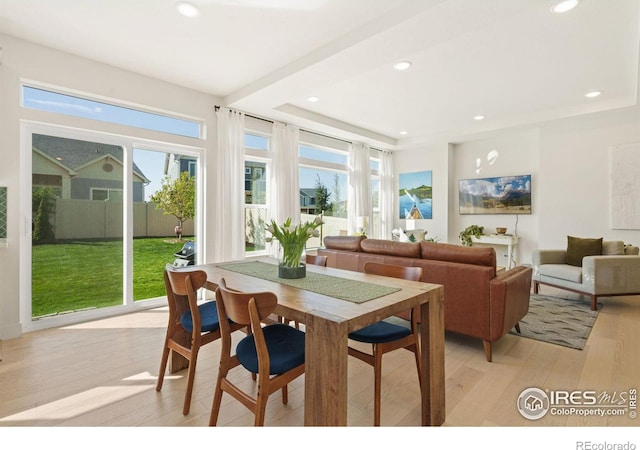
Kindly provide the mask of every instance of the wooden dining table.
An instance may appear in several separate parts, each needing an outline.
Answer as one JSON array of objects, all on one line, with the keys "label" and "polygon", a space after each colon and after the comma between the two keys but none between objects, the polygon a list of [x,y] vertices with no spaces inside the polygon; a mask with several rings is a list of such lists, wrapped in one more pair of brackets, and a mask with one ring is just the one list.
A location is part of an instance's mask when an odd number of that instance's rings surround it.
[{"label": "wooden dining table", "polygon": [[[421,314],[421,367],[420,376],[421,396],[421,425],[439,426],[445,421],[444,334],[444,288],[440,285],[399,279],[307,264],[307,272],[324,274],[338,279],[343,278],[395,288],[395,292],[361,302],[352,302],[296,287],[281,282],[264,279],[226,269],[224,263],[211,263],[197,266],[207,273],[206,289],[215,290],[220,278],[224,278],[229,287],[244,291],[272,291],[278,296],[278,305],[274,313],[304,325],[306,335],[305,354],[305,403],[304,424],[308,426],[346,426],[347,422],[348,333],[419,305]],[[259,258],[255,260],[271,264],[278,264],[273,258]]]}]

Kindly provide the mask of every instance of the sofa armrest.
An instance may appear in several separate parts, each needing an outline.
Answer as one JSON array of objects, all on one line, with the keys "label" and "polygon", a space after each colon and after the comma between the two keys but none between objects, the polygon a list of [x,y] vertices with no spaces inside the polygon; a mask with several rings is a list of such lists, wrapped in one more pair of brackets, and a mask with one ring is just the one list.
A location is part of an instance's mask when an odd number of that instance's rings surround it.
[{"label": "sofa armrest", "polygon": [[582,282],[586,292],[599,295],[604,294],[635,294],[640,293],[640,255],[597,255],[595,256],[588,256],[583,258],[582,273]]},{"label": "sofa armrest", "polygon": [[540,265],[545,264],[566,264],[567,260],[567,254],[566,249],[537,249],[532,251],[532,264],[534,268]]},{"label": "sofa armrest", "polygon": [[518,266],[510,270],[502,272],[493,279],[490,283],[490,297],[491,319],[490,341],[494,341],[499,339],[506,334],[527,314],[529,307],[529,300],[531,291],[532,267]]}]

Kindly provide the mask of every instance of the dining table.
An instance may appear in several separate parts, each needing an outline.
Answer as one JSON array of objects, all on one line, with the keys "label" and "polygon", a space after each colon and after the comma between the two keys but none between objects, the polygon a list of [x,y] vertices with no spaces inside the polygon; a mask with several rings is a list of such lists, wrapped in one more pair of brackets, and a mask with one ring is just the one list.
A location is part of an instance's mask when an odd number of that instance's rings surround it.
[{"label": "dining table", "polygon": [[282,279],[278,277],[277,258],[261,257],[226,262],[202,264],[196,267],[207,272],[206,289],[214,291],[222,277],[230,288],[248,292],[271,291],[277,295],[278,301],[274,314],[302,324],[305,333],[304,426],[347,426],[348,337],[349,333],[384,319],[407,311],[416,306],[420,308],[420,348],[421,424],[425,426],[438,426],[443,424],[445,417],[444,334],[444,289],[442,285],[400,279],[315,265],[306,265],[306,277],[298,280]]}]

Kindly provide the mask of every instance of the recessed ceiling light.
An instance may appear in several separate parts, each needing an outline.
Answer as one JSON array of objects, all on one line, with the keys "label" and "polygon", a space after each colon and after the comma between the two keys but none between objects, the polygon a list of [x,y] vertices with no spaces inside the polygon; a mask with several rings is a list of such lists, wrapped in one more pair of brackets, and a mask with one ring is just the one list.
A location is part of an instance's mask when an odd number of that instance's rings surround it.
[{"label": "recessed ceiling light", "polygon": [[557,13],[562,13],[567,12],[573,9],[578,5],[579,1],[580,0],[564,0],[555,4],[551,9],[552,12]]},{"label": "recessed ceiling light", "polygon": [[413,64],[409,61],[399,61],[393,65],[393,67],[395,70],[402,71],[407,70]]},{"label": "recessed ceiling light", "polygon": [[602,93],[602,91],[600,91],[594,90],[596,91],[591,91],[585,94],[586,97],[590,98],[594,98],[600,96]]},{"label": "recessed ceiling light", "polygon": [[401,130],[399,133],[402,135],[407,135],[408,133],[408,131],[406,130]]},{"label": "recessed ceiling light", "polygon": [[319,97],[315,96],[311,96],[306,99],[310,102],[317,102],[319,101]]},{"label": "recessed ceiling light", "polygon": [[484,119],[486,117],[483,115],[477,115],[473,117],[473,119],[479,121]]},{"label": "recessed ceiling light", "polygon": [[176,5],[178,12],[182,15],[186,17],[195,17],[199,15],[199,11],[197,7],[194,5],[190,3],[186,2],[178,2]]}]

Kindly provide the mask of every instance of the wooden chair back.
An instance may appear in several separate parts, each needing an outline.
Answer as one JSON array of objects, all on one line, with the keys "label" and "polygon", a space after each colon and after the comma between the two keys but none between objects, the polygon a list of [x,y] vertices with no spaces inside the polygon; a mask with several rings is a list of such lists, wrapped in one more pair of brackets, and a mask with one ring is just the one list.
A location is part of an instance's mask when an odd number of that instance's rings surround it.
[{"label": "wooden chair back", "polygon": [[364,269],[365,273],[385,276],[414,281],[420,281],[422,274],[422,268],[414,266],[405,266],[388,264],[373,262],[365,262]]},{"label": "wooden chair back", "polygon": [[306,263],[309,264],[317,265],[322,266],[326,266],[327,261],[327,257],[323,255],[306,255]]},{"label": "wooden chair back", "polygon": [[[248,325],[252,324],[249,303],[253,299],[256,306],[256,311],[258,323],[269,316],[275,309],[277,305],[277,296],[271,292],[254,292],[250,293],[237,291],[227,288],[225,278],[220,278],[216,292],[216,301],[218,302],[219,318],[228,317],[232,322],[242,325]],[[220,311],[224,314],[220,317]]]},{"label": "wooden chair back", "polygon": [[191,291],[196,291],[205,285],[207,278],[206,272],[198,269],[177,269],[168,263],[164,271],[168,277],[170,285],[170,290],[176,295],[180,295],[184,296],[189,295]]}]

